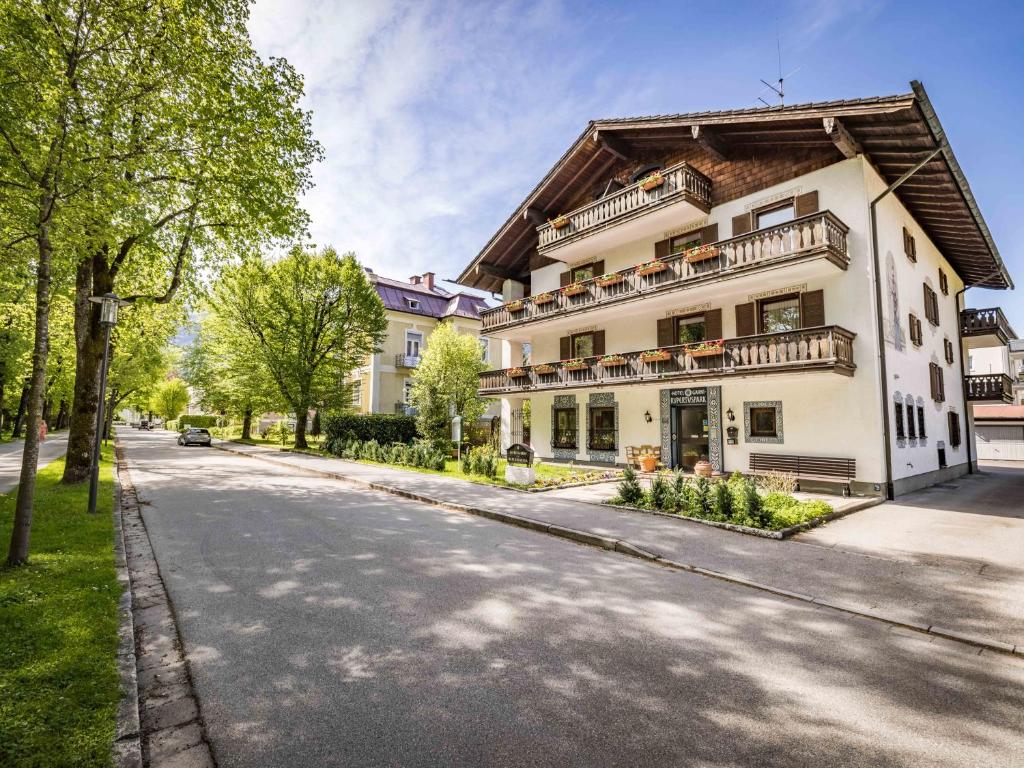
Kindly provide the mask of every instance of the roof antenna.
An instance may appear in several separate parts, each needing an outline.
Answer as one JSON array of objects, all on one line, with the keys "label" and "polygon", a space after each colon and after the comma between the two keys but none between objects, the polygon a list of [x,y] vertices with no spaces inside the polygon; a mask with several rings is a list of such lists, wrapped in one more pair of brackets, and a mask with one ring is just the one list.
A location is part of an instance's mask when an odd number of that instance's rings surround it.
[{"label": "roof antenna", "polygon": [[[779,100],[778,106],[785,107],[784,101],[785,97],[784,86],[784,80],[797,72],[799,68],[795,69],[786,75],[782,75],[781,38],[778,29],[778,20],[776,16],[777,47],[778,63],[778,75],[777,86],[770,83],[762,79],[759,80],[767,87],[761,91],[762,95],[766,90],[770,90],[775,93]],[[758,100],[769,107],[774,106],[759,95]]]}]

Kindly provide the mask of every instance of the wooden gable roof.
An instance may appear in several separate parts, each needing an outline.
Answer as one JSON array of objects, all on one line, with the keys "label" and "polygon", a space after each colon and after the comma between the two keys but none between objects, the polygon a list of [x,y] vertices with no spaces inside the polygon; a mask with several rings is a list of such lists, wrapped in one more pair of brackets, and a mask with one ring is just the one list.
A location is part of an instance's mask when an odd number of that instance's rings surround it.
[{"label": "wooden gable roof", "polygon": [[591,121],[578,138],[500,228],[458,278],[461,284],[497,292],[506,276],[523,280],[541,260],[536,254],[537,224],[569,209],[569,204],[624,162],[682,152],[689,157],[701,156],[711,167],[708,171],[693,163],[711,177],[714,205],[727,201],[715,189],[714,163],[736,157],[755,158],[764,153],[816,156],[830,162],[863,153],[887,182],[893,183],[937,148],[940,152],[894,192],[968,285],[1007,289],[1013,285],[970,188],[922,85],[914,80],[909,94],[793,105]]}]

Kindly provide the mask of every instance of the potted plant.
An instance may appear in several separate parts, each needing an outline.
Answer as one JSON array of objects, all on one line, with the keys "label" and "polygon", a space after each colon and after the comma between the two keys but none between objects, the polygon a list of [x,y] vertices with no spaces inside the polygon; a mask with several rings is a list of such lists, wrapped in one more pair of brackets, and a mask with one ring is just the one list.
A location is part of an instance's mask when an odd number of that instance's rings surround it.
[{"label": "potted plant", "polygon": [[642,471],[650,473],[656,471],[658,461],[657,456],[653,454],[644,454],[639,457],[639,461]]},{"label": "potted plant", "polygon": [[578,281],[569,284],[561,288],[562,293],[567,296],[575,296],[587,292],[587,286],[582,282]]},{"label": "potted plant", "polygon": [[640,356],[641,361],[645,363],[662,362],[667,361],[671,359],[671,353],[663,349],[655,349],[642,352]]},{"label": "potted plant", "polygon": [[601,287],[606,287],[620,283],[624,280],[624,275],[620,273],[608,273],[603,275],[596,280]]},{"label": "potted plant", "polygon": [[615,354],[608,355],[605,355],[598,359],[598,363],[603,367],[616,367],[625,365],[627,361],[623,355]]},{"label": "potted plant", "polygon": [[545,363],[534,366],[534,371],[539,374],[551,374],[557,372],[557,367],[554,365]]},{"label": "potted plant", "polygon": [[532,299],[533,304],[540,306],[545,305],[554,301],[556,297],[554,293],[550,292],[545,292],[536,295]]},{"label": "potted plant", "polygon": [[690,249],[685,252],[684,259],[687,263],[697,263],[718,257],[718,249],[711,245],[701,245]]},{"label": "potted plant", "polygon": [[663,261],[657,260],[645,263],[638,266],[637,271],[641,276],[646,276],[659,273],[667,269],[667,265]]},{"label": "potted plant", "polygon": [[585,359],[581,358],[568,359],[562,363],[563,368],[571,371],[586,370],[589,366]]},{"label": "potted plant", "polygon": [[521,367],[516,367],[508,369],[507,373],[510,378],[522,378],[527,376],[528,372],[525,368]]},{"label": "potted plant", "polygon": [[522,312],[526,307],[526,301],[522,299],[517,299],[509,302],[505,305],[507,310],[513,313]]},{"label": "potted plant", "polygon": [[712,466],[705,456],[701,456],[694,466],[694,471],[696,475],[703,477],[710,478],[713,473],[713,468]]},{"label": "potted plant", "polygon": [[645,191],[650,191],[664,185],[665,179],[660,171],[656,171],[643,178],[640,182],[640,187]]},{"label": "potted plant", "polygon": [[686,346],[686,353],[695,358],[713,356],[722,352],[724,342],[721,338],[717,340],[711,340],[689,345]]},{"label": "potted plant", "polygon": [[561,214],[552,219],[549,219],[549,223],[554,230],[560,230],[566,228],[570,222],[567,216],[563,214]]}]

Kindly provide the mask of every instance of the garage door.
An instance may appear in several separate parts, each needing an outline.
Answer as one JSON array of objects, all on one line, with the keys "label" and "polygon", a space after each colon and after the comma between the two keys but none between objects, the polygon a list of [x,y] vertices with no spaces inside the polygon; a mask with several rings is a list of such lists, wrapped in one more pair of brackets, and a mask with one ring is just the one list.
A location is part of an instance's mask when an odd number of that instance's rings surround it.
[{"label": "garage door", "polygon": [[1024,461],[1024,426],[984,425],[976,425],[978,459],[1006,460],[1019,460]]}]

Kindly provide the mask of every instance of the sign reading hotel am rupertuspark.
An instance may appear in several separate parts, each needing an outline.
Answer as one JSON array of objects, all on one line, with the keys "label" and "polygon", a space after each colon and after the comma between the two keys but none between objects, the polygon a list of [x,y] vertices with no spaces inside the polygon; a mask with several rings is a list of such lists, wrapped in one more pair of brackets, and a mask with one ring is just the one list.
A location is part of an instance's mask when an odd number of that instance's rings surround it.
[{"label": "sign reading hotel am rupertuspark", "polygon": [[682,389],[673,389],[669,391],[670,405],[702,405],[707,403],[707,392],[706,388],[686,388]]},{"label": "sign reading hotel am rupertuspark", "polygon": [[534,452],[527,446],[523,444],[513,444],[506,450],[506,460],[509,465],[522,466],[532,466]]}]

